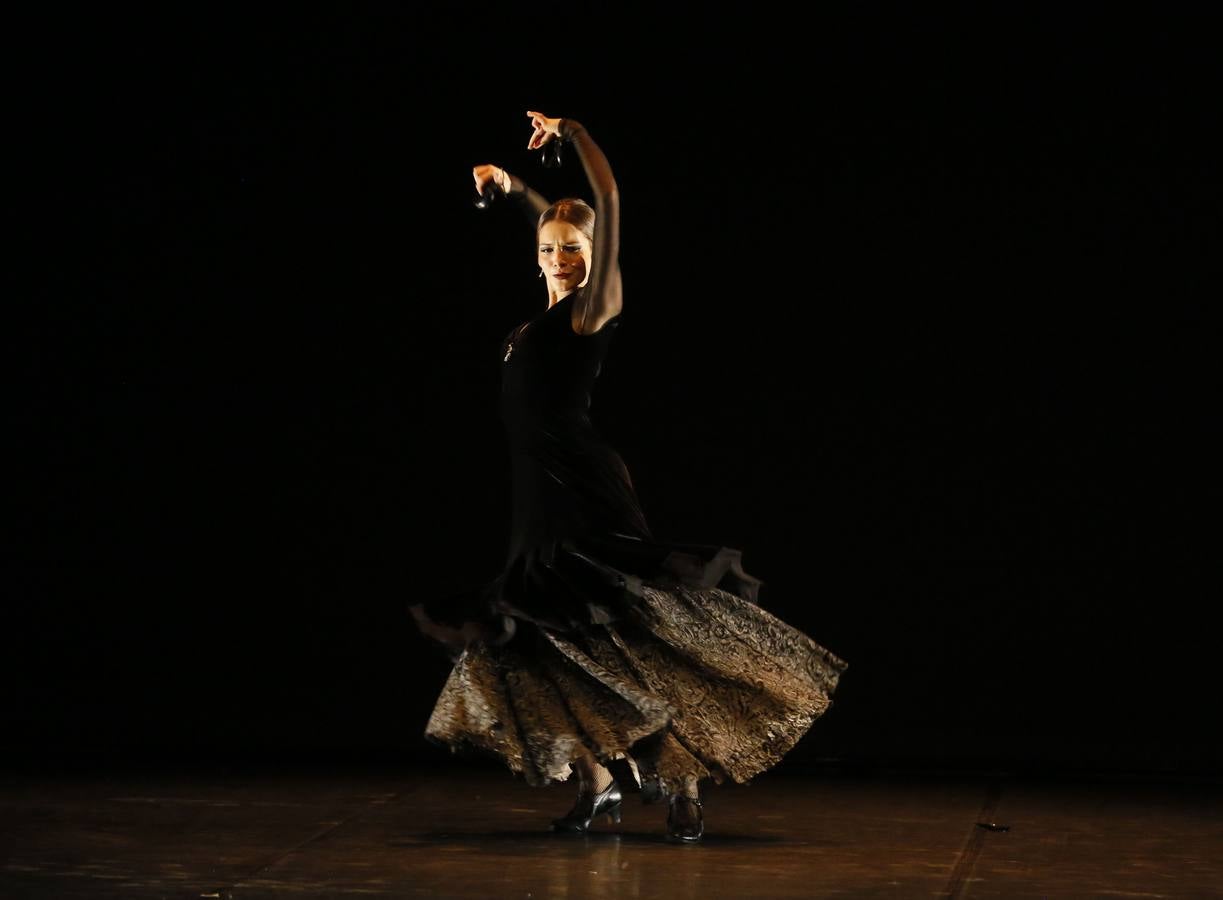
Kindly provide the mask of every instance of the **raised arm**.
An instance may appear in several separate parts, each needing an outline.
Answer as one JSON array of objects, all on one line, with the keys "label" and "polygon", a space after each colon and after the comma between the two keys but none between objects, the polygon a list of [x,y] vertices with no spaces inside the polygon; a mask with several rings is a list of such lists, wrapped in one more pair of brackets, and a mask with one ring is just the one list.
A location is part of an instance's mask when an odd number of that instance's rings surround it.
[{"label": "raised arm", "polygon": [[581,123],[573,119],[549,118],[538,112],[527,110],[534,130],[527,149],[538,149],[551,140],[566,140],[576,149],[592,188],[596,218],[591,253],[593,261],[588,264],[588,272],[579,301],[582,305],[579,315],[579,332],[589,335],[600,329],[606,321],[619,314],[622,307],[622,290],[619,263],[619,197],[618,188],[606,157]]},{"label": "raised arm", "polygon": [[538,225],[539,217],[548,209],[551,204],[544,196],[531,188],[517,176],[507,172],[510,188],[507,194],[524,214],[529,219],[533,234]]},{"label": "raised arm", "polygon": [[619,243],[620,217],[618,188],[607,158],[581,123],[573,119],[561,119],[558,128],[560,137],[569,142],[576,150],[586,172],[593,194],[596,215],[592,253],[593,257],[593,269],[588,278],[585,293],[587,301],[582,313],[582,332],[589,333],[587,329],[600,327],[605,321],[619,314],[622,307],[622,289],[619,262]]}]

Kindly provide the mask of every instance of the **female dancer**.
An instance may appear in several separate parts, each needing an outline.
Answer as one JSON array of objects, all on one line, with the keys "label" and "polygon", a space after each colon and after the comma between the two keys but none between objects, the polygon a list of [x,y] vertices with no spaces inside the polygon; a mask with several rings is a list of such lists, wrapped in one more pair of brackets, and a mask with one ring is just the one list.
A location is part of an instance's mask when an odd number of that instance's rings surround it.
[{"label": "female dancer", "polygon": [[646,802],[668,799],[667,836],[696,842],[704,832],[699,780],[746,782],[781,759],[827,709],[846,662],[757,605],[760,580],[743,571],[740,550],[718,546],[657,540],[648,527],[623,460],[600,436],[590,420],[590,393],[612,337],[622,322],[623,294],[619,264],[619,191],[606,157],[580,122],[527,111],[533,131],[528,150],[559,141],[576,149],[594,193],[595,206],[571,197],[552,203],[500,167],[484,164],[472,169],[478,193],[494,184],[527,213],[535,230],[538,266],[547,288],[547,309],[511,330],[501,345],[502,375],[500,413],[510,445],[513,476],[513,517],[507,563],[498,578],[475,589],[409,606],[420,630],[443,645],[454,665],[425,730],[425,738],[455,751],[465,746],[496,755],[534,786],[579,777],[578,799],[570,813],[552,822],[554,830],[583,832],[602,813],[619,823],[624,791],[640,792]]}]

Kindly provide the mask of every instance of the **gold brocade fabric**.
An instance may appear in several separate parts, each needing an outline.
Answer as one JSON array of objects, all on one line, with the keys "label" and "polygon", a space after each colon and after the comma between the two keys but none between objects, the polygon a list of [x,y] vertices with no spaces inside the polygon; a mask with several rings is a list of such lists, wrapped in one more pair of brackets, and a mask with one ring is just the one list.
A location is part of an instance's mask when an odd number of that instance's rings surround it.
[{"label": "gold brocade fabric", "polygon": [[685,776],[743,783],[777,763],[832,704],[830,697],[848,663],[748,599],[722,589],[647,585],[627,618],[566,633],[522,621],[513,639],[499,647],[474,642],[459,656],[436,703],[424,734],[430,741],[453,749],[470,748],[496,756],[535,787],[568,779],[572,763],[588,749],[602,762],[632,757],[642,775],[652,777],[666,794],[681,790]]}]

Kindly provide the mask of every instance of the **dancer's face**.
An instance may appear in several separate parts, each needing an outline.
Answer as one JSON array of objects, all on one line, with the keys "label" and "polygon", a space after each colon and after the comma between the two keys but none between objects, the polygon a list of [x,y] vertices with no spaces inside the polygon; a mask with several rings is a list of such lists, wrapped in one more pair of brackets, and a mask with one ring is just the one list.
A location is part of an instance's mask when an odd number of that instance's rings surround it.
[{"label": "dancer's face", "polygon": [[584,284],[589,267],[590,247],[581,231],[569,223],[557,220],[544,223],[539,232],[538,245],[538,263],[553,291],[567,293]]}]

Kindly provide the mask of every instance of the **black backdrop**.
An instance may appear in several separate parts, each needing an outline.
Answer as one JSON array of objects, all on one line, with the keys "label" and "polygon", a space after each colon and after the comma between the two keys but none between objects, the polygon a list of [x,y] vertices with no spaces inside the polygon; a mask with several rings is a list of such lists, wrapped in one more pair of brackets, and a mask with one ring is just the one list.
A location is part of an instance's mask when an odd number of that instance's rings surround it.
[{"label": "black backdrop", "polygon": [[20,257],[36,275],[13,298],[17,397],[9,407],[16,530],[8,551],[6,752],[15,759],[445,759],[421,734],[450,664],[411,628],[406,602],[496,574],[509,525],[508,464],[495,409],[501,336],[545,304],[528,229],[511,208],[473,209],[471,166],[498,162],[552,198],[590,194],[579,165],[548,171],[526,150],[528,108],[582,120],[610,158],[621,189],[626,313],[595,393],[595,422],[626,459],[657,535],[743,548],[746,568],[766,580],[761,603],[850,661],[834,706],[787,759],[1217,771],[1223,745],[1210,726],[1217,638],[1207,625],[1218,594],[1214,517],[1218,333],[1207,328],[1206,277],[1214,257],[1209,56],[1194,22],[1076,23],[1028,12],[1010,21],[863,18],[796,30],[779,21],[626,20],[497,14],[427,25],[393,6],[282,16],[210,9],[156,20],[109,12],[26,24],[19,67]]}]

